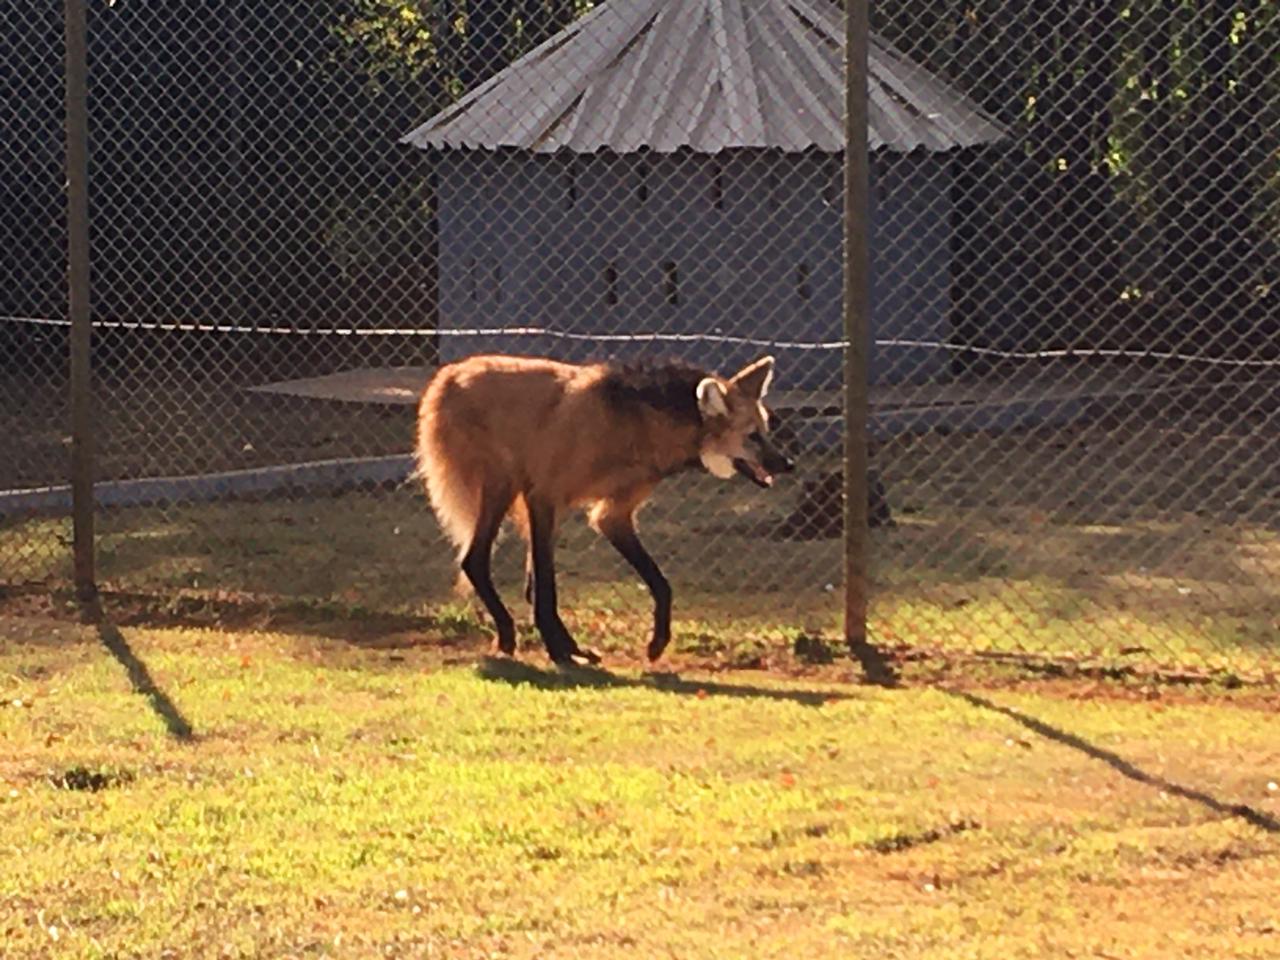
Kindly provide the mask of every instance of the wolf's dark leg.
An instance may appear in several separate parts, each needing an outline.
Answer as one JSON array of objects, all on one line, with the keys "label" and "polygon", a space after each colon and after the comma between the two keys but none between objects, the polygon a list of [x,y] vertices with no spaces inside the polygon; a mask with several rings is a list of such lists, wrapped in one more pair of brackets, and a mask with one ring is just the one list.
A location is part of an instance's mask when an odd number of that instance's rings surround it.
[{"label": "wolf's dark leg", "polygon": [[613,512],[601,510],[592,518],[595,527],[629,563],[646,584],[654,600],[654,620],[653,635],[647,650],[650,661],[658,659],[670,641],[672,593],[669,583],[638,537],[631,511]]},{"label": "wolf's dark leg", "polygon": [[556,525],[555,510],[551,505],[531,497],[528,501],[530,525],[530,550],[532,561],[534,619],[549,656],[557,664],[572,664],[577,656],[592,662],[598,662],[599,658],[591,652],[580,649],[559,617],[554,564],[554,544]]},{"label": "wolf's dark leg", "polygon": [[492,581],[491,568],[492,547],[511,501],[509,492],[487,491],[482,495],[481,506],[472,538],[460,564],[463,571],[494,621],[497,633],[497,646],[503,654],[512,655],[516,648],[515,630],[513,618],[502,602]]}]

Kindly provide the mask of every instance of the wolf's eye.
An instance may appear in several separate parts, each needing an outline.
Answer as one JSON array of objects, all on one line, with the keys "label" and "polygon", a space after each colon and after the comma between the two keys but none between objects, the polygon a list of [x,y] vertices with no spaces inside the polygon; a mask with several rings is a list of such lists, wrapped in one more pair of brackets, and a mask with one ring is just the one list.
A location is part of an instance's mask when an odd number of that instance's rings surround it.
[{"label": "wolf's eye", "polygon": [[748,435],[748,440],[758,445],[763,445],[764,439],[762,435],[757,431],[754,431]]}]

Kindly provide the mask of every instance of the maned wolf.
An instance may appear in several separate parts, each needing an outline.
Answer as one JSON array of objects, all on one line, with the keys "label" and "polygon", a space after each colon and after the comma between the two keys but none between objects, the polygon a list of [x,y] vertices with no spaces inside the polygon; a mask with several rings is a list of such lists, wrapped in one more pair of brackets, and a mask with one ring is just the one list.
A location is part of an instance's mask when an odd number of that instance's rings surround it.
[{"label": "maned wolf", "polygon": [[727,379],[684,365],[569,364],[541,358],[489,355],[475,356],[440,368],[426,389],[419,404],[416,452],[419,472],[440,523],[460,551],[461,570],[496,623],[498,649],[509,655],[515,651],[515,623],[494,588],[490,567],[492,547],[503,520],[510,515],[528,544],[526,596],[533,605],[535,622],[551,659],[560,664],[600,658],[577,645],[558,615],[553,557],[557,522],[568,508],[585,507],[592,526],[609,541],[645,581],[655,602],[654,625],[647,656],[656,661],[670,640],[671,588],[636,534],[635,514],[662,478],[699,466],[723,480],[740,473],[763,488],[795,465],[769,441],[769,413],[763,402],[773,375],[774,358],[765,356]]}]

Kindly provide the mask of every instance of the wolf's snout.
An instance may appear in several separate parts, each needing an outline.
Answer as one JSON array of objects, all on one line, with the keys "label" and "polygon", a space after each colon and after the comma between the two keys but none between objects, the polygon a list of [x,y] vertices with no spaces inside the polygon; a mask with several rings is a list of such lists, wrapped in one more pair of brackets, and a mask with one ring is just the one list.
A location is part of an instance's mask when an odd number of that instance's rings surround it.
[{"label": "wolf's snout", "polygon": [[795,468],[795,462],[778,448],[768,439],[764,439],[759,445],[760,461],[763,468],[770,474],[778,474],[792,472]]}]

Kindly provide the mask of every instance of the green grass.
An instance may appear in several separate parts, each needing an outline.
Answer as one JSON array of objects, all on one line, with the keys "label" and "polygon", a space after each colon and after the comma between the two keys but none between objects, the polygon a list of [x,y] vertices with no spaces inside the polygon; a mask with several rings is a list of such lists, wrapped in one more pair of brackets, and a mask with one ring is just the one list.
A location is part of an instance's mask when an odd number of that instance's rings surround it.
[{"label": "green grass", "polygon": [[[1105,668],[1214,671],[1253,678],[1275,677],[1280,618],[1279,478],[1265,437],[1216,435],[1203,418],[1158,429],[1144,417],[1138,427],[1092,425],[1024,433],[900,438],[877,451],[898,525],[873,532],[871,633],[882,644],[941,652],[1083,658]],[[459,633],[485,633],[488,624],[452,596],[456,567],[419,491],[406,489],[279,500],[102,511],[99,517],[99,568],[107,590],[149,594],[164,606],[178,598],[251,599],[271,611],[292,603],[421,617]],[[798,477],[785,478],[772,492],[691,474],[665,483],[642,517],[642,535],[675,588],[675,652],[709,665],[789,665],[797,638],[840,636],[842,551],[839,540],[791,541],[767,534],[793,508],[800,481],[834,464],[808,456]],[[563,528],[558,558],[563,611],[582,641],[619,655],[638,653],[646,640],[651,606],[644,589],[613,551],[574,517]],[[0,576],[7,581],[65,582],[70,525],[61,519],[0,522]],[[521,547],[512,537],[498,547],[498,586],[523,620]]]},{"label": "green grass", "polygon": [[[1280,634],[1280,537],[1265,528],[1216,524],[1194,517],[1157,524],[1135,520],[1105,527],[1039,520],[1031,507],[980,512],[939,506],[929,515],[901,514],[897,528],[875,532],[871,631],[879,643],[947,651],[1083,656],[1110,666],[1221,671],[1250,676],[1276,673],[1275,637]],[[482,634],[489,624],[452,593],[457,570],[421,497],[406,490],[395,494],[355,493],[320,500],[237,503],[119,511],[101,518],[100,565],[104,589],[153,595],[163,605],[178,597],[254,599],[270,606],[299,603],[424,617]],[[797,636],[839,637],[842,550],[839,541],[791,542],[757,536],[753,524],[790,508],[785,492],[775,499],[700,479],[670,485],[644,516],[643,535],[675,588],[675,650],[730,665],[786,664]],[[640,582],[576,516],[564,528],[558,557],[563,613],[583,641],[617,653],[639,653],[648,630],[651,604]],[[23,568],[15,580],[57,581],[68,576],[62,521],[32,520],[0,529],[0,557]],[[522,617],[522,549],[513,537],[498,545],[497,572],[500,590]]]},{"label": "green grass", "polygon": [[479,658],[472,643],[424,644],[337,620],[294,631],[87,628],[45,616],[0,616],[0,942],[5,957],[443,956],[460,957],[1260,957],[1276,955],[1280,926],[1274,881],[1280,866],[1280,793],[1280,714],[1257,694],[1210,702],[1123,699],[1116,687],[1090,700],[1076,687],[885,691],[842,682],[849,668],[836,665],[791,680],[760,671],[666,674],[543,671],[540,656],[518,663]]}]

